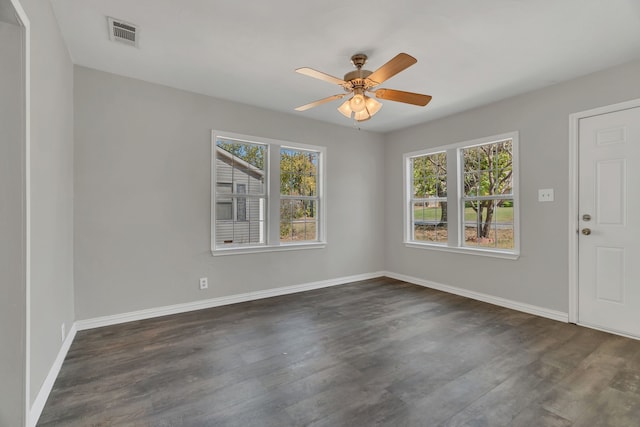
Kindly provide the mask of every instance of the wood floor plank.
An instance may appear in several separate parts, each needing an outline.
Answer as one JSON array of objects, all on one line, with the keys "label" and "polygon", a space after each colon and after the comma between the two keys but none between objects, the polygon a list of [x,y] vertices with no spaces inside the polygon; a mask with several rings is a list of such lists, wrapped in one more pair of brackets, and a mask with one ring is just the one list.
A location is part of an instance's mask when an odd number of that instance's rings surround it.
[{"label": "wood floor plank", "polygon": [[42,426],[367,426],[532,426],[569,427],[597,426],[628,427],[640,419],[640,342],[503,308],[387,278],[380,278],[346,285],[79,332],[70,349],[38,424]]}]

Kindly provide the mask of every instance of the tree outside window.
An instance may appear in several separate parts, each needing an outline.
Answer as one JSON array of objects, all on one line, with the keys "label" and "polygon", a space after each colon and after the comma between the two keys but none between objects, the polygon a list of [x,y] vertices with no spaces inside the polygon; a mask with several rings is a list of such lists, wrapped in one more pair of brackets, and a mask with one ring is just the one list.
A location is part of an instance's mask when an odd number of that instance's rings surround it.
[{"label": "tree outside window", "polygon": [[464,225],[465,245],[510,249],[514,248],[513,197],[513,144],[511,140],[498,142],[460,149],[463,163],[463,187]]}]

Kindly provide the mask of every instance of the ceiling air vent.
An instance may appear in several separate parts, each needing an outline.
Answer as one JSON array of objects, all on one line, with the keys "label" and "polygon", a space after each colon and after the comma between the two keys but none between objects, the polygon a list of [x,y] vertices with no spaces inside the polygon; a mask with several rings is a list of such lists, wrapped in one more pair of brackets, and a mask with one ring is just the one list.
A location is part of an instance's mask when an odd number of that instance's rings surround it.
[{"label": "ceiling air vent", "polygon": [[120,20],[114,18],[108,17],[109,31],[109,35],[111,40],[120,42],[124,43],[128,45],[137,47],[138,43],[139,31],[136,25]]}]

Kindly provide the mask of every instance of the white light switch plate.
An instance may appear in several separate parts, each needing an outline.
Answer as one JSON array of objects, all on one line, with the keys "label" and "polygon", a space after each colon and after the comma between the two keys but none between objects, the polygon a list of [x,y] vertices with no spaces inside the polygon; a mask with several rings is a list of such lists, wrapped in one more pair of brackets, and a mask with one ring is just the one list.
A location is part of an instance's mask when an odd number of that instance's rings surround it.
[{"label": "white light switch plate", "polygon": [[539,189],[538,192],[538,201],[541,202],[553,202],[554,200],[554,189]]}]

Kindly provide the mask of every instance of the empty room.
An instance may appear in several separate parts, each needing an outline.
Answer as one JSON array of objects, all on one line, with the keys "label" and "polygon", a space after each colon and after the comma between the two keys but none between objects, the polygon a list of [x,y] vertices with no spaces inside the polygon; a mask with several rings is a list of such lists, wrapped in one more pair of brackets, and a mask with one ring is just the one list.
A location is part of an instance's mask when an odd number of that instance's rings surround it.
[{"label": "empty room", "polygon": [[639,0],[440,0],[354,3],[281,0],[247,3],[218,0],[0,0],[0,211],[0,284],[0,426],[640,426],[640,227],[635,221],[640,210],[640,4]]}]

